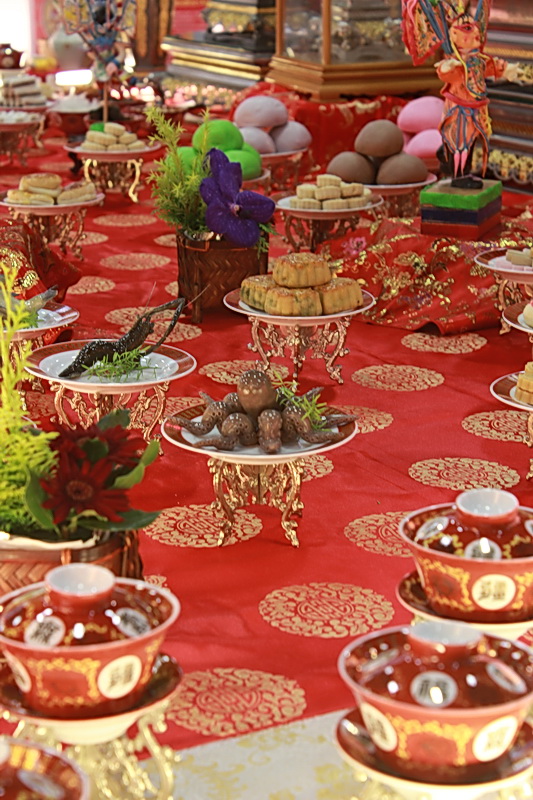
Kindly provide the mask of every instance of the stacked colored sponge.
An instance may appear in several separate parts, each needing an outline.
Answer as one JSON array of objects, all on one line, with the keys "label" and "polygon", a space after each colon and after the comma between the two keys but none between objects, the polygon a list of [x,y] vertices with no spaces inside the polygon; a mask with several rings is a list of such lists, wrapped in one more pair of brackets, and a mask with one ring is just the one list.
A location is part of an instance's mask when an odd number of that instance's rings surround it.
[{"label": "stacked colored sponge", "polygon": [[422,233],[437,235],[455,236],[455,238],[477,240],[500,223],[502,187],[501,182],[493,180],[484,180],[482,190],[452,188],[450,180],[443,180],[424,188],[420,194],[421,216],[421,227]]}]

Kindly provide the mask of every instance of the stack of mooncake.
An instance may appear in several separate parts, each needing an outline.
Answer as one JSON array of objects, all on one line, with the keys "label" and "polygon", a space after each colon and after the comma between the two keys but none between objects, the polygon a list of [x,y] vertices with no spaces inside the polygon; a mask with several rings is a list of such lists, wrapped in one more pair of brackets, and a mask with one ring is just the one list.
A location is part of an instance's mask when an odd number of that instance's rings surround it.
[{"label": "stack of mooncake", "polygon": [[144,141],[138,139],[136,134],[128,132],[126,128],[119,123],[113,122],[97,123],[92,124],[86,135],[85,139],[80,146],[81,150],[96,152],[119,152],[145,150],[147,145]]},{"label": "stack of mooncake", "polygon": [[339,176],[328,174],[317,175],[316,184],[310,183],[299,184],[296,189],[296,196],[290,197],[290,207],[295,209],[325,211],[337,210],[358,209],[368,205],[371,195],[371,190],[365,187],[360,183],[350,183],[343,181]]}]

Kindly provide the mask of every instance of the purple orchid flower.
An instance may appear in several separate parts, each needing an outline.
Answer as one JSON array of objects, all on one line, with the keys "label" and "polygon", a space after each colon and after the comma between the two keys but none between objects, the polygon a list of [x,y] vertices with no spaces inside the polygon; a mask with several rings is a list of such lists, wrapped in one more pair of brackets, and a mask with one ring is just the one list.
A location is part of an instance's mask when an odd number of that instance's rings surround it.
[{"label": "purple orchid flower", "polygon": [[203,179],[200,188],[200,193],[207,207],[205,217],[208,228],[215,233],[222,235],[235,244],[242,247],[251,247],[257,243],[261,234],[260,223],[265,224],[272,218],[275,208],[275,201],[256,192],[245,190],[241,192],[242,178],[242,168],[240,164],[231,162],[224,152],[213,147],[208,154],[212,176]]}]

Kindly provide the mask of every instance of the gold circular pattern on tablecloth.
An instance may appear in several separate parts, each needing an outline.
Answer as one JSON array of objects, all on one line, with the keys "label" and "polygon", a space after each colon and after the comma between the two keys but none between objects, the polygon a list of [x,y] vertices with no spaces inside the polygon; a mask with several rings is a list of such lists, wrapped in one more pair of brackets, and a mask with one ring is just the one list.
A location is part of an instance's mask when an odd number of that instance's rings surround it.
[{"label": "gold circular pattern on tablecloth", "polygon": [[[218,546],[218,539],[220,532],[220,521],[210,505],[190,505],[164,509],[159,516],[145,531],[148,536],[164,544],[180,547],[205,548]],[[252,538],[259,534],[262,528],[262,522],[257,516],[243,509],[238,509],[235,513],[235,521],[231,536],[222,546],[232,545]]]},{"label": "gold circular pattern on tablecloth", "polygon": [[97,244],[102,244],[108,241],[109,237],[106,235],[98,232],[90,231],[86,231],[81,242],[83,246],[87,246]]},{"label": "gold circular pattern on tablecloth", "polygon": [[100,262],[101,266],[113,269],[137,271],[164,267],[171,261],[168,257],[151,253],[124,253],[105,257]]},{"label": "gold circular pattern on tablecloth", "polygon": [[[247,370],[255,369],[259,369],[260,362],[245,360],[234,360],[228,361],[213,362],[205,365],[199,369],[199,374],[204,375],[219,383],[235,385],[240,375]],[[288,377],[289,371],[285,366],[277,364],[272,368],[284,378]],[[271,375],[271,370],[266,371]]]},{"label": "gold circular pattern on tablecloth", "polygon": [[165,291],[173,297],[177,297],[179,292],[179,290],[178,281],[173,281],[165,286]]},{"label": "gold circular pattern on tablecloth", "polygon": [[340,638],[361,634],[381,627],[390,622],[394,614],[393,606],[385,597],[371,589],[345,583],[316,583],[312,583],[285,587],[272,591],[259,603],[258,610],[265,621],[286,633],[307,637],[316,636],[322,638]]},{"label": "gold circular pattern on tablecloth", "polygon": [[[106,321],[121,327],[121,331],[125,332],[131,328],[140,315],[146,311],[146,308],[140,306],[118,309],[108,312],[105,316]],[[202,334],[202,329],[198,326],[178,322],[172,332],[166,340],[166,344],[173,343],[177,343],[196,338]],[[153,318],[154,326],[154,330],[148,340],[155,341],[164,335],[171,318],[172,311],[168,311],[156,317]]]},{"label": "gold circular pattern on tablecloth", "polygon": [[462,426],[467,432],[480,437],[493,440],[523,443],[526,436],[528,411],[510,410],[503,410],[483,412],[471,415],[462,420]]},{"label": "gold circular pattern on tablecloth", "polygon": [[428,352],[446,354],[464,354],[471,353],[480,349],[487,344],[487,340],[482,336],[475,333],[471,333],[448,336],[442,336],[420,333],[412,333],[403,337],[401,341],[402,345],[409,349],[422,352]]},{"label": "gold circular pattern on tablecloth", "polygon": [[425,485],[452,489],[460,491],[475,488],[509,488],[516,485],[520,480],[519,474],[513,469],[505,465],[480,459],[447,457],[440,459],[429,459],[413,463],[408,471],[411,478]]},{"label": "gold circular pattern on tablecloth", "polygon": [[402,365],[386,364],[366,367],[359,370],[352,374],[352,380],[368,388],[389,391],[421,391],[438,386],[444,382],[444,376],[433,370],[410,365]]},{"label": "gold circular pattern on tablecloth", "polygon": [[388,412],[377,409],[362,406],[340,405],[335,404],[336,408],[343,412],[356,415],[356,423],[360,433],[364,434],[374,432],[386,428],[391,425],[394,420],[393,415]]},{"label": "gold circular pattern on tablecloth", "polygon": [[186,409],[192,408],[199,405],[202,401],[200,397],[191,397],[182,396],[178,397],[167,397],[165,407],[165,417],[182,414]]},{"label": "gold circular pattern on tablecloth", "polygon": [[113,227],[117,226],[122,227],[137,227],[155,224],[158,220],[156,216],[139,214],[106,214],[94,218],[93,223],[107,227]]},{"label": "gold circular pattern on tablecloth", "polygon": [[320,455],[309,455],[302,461],[304,470],[302,478],[303,482],[312,480],[318,478],[324,477],[332,472],[334,468],[333,464],[327,457]]},{"label": "gold circular pattern on tablecloth", "polygon": [[348,539],[362,549],[376,554],[406,558],[412,555],[400,536],[398,528],[400,522],[407,512],[384,512],[386,513],[368,515],[354,520],[347,525],[343,532]]},{"label": "gold circular pattern on tablecloth", "polygon": [[239,668],[217,667],[212,669],[185,674],[178,692],[167,713],[167,720],[186,728],[207,735],[223,737],[246,733],[276,724],[285,723],[300,717],[306,709],[306,700],[304,691],[295,680],[278,674]]},{"label": "gold circular pattern on tablecloth", "polygon": [[106,292],[112,291],[116,286],[115,282],[110,279],[96,276],[83,276],[78,283],[68,289],[69,294],[78,295]]},{"label": "gold circular pattern on tablecloth", "polygon": [[177,247],[177,239],[176,234],[170,233],[172,234],[164,234],[159,236],[154,239],[155,244],[166,247]]}]

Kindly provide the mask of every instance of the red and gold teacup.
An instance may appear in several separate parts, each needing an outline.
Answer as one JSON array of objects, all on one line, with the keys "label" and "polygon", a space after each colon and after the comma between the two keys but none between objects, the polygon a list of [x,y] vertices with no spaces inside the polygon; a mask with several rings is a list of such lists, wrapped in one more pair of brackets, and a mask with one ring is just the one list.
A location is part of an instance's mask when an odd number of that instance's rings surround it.
[{"label": "red and gold teacup", "polygon": [[516,622],[533,618],[533,509],[521,507],[512,493],[496,489],[477,489],[464,492],[458,496],[455,503],[422,508],[405,517],[400,524],[400,533],[413,555],[430,607],[442,617],[467,621],[493,623]]},{"label": "red and gold teacup", "polygon": [[386,629],[357,639],[341,652],[338,665],[341,676],[353,692],[367,730],[383,762],[401,776],[432,783],[445,783],[462,770],[466,781],[481,777],[486,764],[496,760],[512,746],[533,702],[533,673],[532,652],[527,647],[484,634],[460,623],[421,622],[411,627]]},{"label": "red and gold teacup", "polygon": [[109,570],[95,565],[76,563],[53,569],[42,582],[15,591],[0,599],[0,646],[29,708],[51,718],[81,718],[105,716],[132,709],[139,700],[152,674],[152,667],[167,633],[180,611],[179,602],[168,590],[140,581],[115,577]]}]

